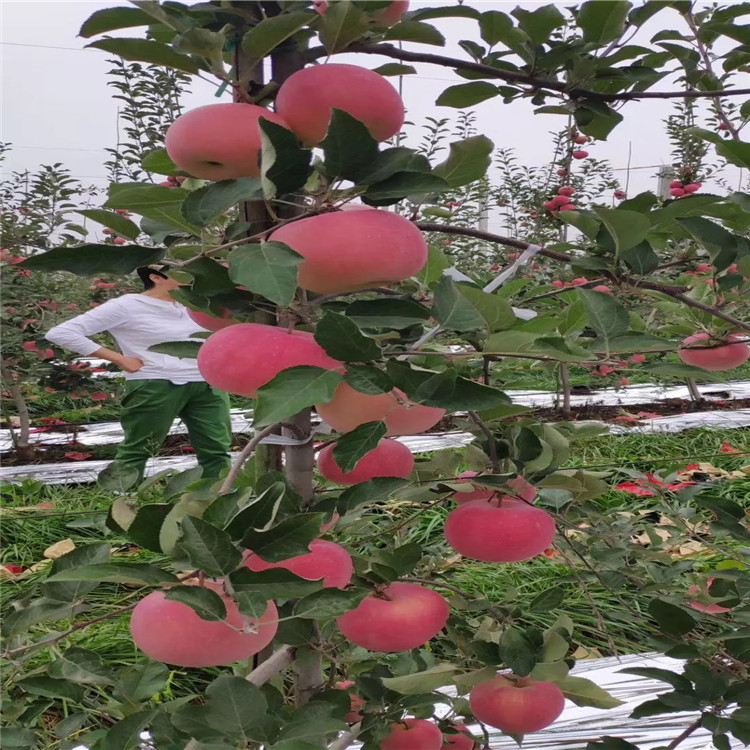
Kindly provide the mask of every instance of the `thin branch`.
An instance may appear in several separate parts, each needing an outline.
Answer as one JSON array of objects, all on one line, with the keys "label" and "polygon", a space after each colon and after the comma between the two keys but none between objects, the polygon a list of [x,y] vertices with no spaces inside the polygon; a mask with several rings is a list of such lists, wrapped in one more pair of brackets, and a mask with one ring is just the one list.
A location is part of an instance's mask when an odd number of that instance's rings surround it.
[{"label": "thin branch", "polygon": [[255,434],[251,440],[245,445],[235,461],[220,488],[219,494],[225,494],[229,493],[244,463],[264,438],[272,433],[279,428],[281,423],[275,423],[264,428]]},{"label": "thin branch", "polygon": [[[483,64],[439,55],[404,50],[390,44],[381,44],[355,43],[340,51],[380,55],[408,62],[426,63],[483,74],[483,77],[503,80],[510,83],[529,86],[533,89],[546,89],[560,93],[573,99],[580,98],[595,98],[601,101],[624,101],[644,99],[659,99],[714,98],[718,96],[744,96],[750,94],[750,89],[724,89],[717,91],[704,91],[692,89],[662,92],[633,92],[607,93],[572,86],[564,81],[541,79],[525,73],[506,70]],[[306,56],[309,61],[329,54],[323,47],[310,49]]]},{"label": "thin branch", "polygon": [[361,724],[358,723],[352,726],[349,731],[345,732],[328,746],[327,750],[345,750],[351,746],[355,741],[358,735]]},{"label": "thin branch", "polygon": [[488,440],[489,455],[493,470],[498,474],[501,470],[500,463],[498,459],[497,447],[494,435],[476,411],[469,411],[468,414],[470,418],[478,427]]},{"label": "thin branch", "polygon": [[666,746],[666,750],[673,750],[687,738],[703,725],[703,713],[698,718],[685,729],[681,734],[676,737]]},{"label": "thin branch", "polygon": [[6,381],[8,389],[14,401],[19,419],[19,432],[17,437],[9,417],[8,421],[11,436],[16,449],[24,449],[29,447],[30,425],[30,417],[27,403],[24,397],[18,382],[13,376],[13,374],[4,362],[0,366],[2,375],[2,379]]},{"label": "thin branch", "polygon": [[259,687],[266,683],[270,678],[282,671],[292,663],[296,649],[293,646],[283,645],[276,650],[271,656],[248,674],[245,679],[252,684]]}]

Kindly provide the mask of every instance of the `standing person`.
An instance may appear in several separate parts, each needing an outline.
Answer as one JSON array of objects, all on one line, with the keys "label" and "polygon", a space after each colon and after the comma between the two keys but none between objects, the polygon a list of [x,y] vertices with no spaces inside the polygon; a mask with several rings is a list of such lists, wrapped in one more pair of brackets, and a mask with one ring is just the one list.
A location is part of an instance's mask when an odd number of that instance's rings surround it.
[{"label": "standing person", "polygon": [[[135,468],[141,480],[147,459],[155,454],[164,442],[175,418],[180,417],[185,424],[204,477],[215,478],[230,464],[231,427],[228,395],[209,386],[201,376],[195,359],[185,359],[149,351],[149,347],[165,342],[187,340],[194,334],[205,330],[190,318],[186,308],[170,296],[180,284],[163,273],[157,265],[136,269],[146,289],[142,292],[122,295],[50,329],[45,336],[49,341],[82,355],[104,359],[118,365],[125,373],[125,393],[122,400],[120,420],[124,431],[124,439],[117,449],[114,466],[125,470]],[[103,347],[88,337],[105,331],[110,332],[117,342],[120,352]]]}]

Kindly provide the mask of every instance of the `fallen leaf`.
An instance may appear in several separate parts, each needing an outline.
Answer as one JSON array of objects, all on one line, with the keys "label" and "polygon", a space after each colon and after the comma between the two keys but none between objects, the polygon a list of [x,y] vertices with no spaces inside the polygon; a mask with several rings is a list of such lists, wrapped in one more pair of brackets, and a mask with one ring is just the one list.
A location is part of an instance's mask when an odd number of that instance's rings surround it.
[{"label": "fallen leaf", "polygon": [[52,560],[56,559],[70,552],[76,548],[75,544],[69,537],[52,545],[45,550],[42,557]]}]

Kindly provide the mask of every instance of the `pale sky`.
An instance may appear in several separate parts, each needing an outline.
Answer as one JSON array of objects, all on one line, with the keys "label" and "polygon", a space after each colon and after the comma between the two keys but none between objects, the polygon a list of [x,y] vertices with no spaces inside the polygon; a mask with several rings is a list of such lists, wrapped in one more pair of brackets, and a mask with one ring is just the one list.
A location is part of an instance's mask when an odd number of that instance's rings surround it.
[{"label": "pale sky", "polygon": [[[117,121],[117,101],[112,98],[113,89],[107,86],[107,52],[82,49],[89,41],[77,37],[78,28],[88,15],[100,8],[128,5],[126,1],[90,2],[63,0],[0,0],[0,50],[2,54],[2,106],[0,122],[0,140],[13,143],[8,165],[11,170],[34,169],[39,165],[61,162],[86,184],[105,185],[104,148],[116,145]],[[655,187],[658,165],[670,162],[670,148],[661,120],[672,112],[672,103],[658,100],[627,104],[623,112],[625,119],[606,141],[588,149],[593,156],[610,159],[618,177],[624,185],[629,149],[632,153],[629,195]],[[553,156],[548,133],[565,125],[561,116],[533,114],[531,104],[517,102],[509,106],[494,98],[475,107],[479,131],[490,137],[497,146],[513,146],[521,163],[543,165]],[[435,106],[436,97],[450,84],[466,82],[446,69],[420,64],[417,74],[403,78],[403,92],[409,119],[419,124],[427,117],[454,117],[456,109]],[[446,48],[407,44],[403,46],[463,58],[467,55],[456,44],[461,39],[478,38],[477,24],[466,19],[449,18],[431,21],[447,38]],[[669,21],[678,26],[677,14],[665,10],[648,23],[633,43],[648,44],[648,39]],[[184,102],[187,108],[218,101],[211,86],[196,79],[191,96]],[[520,3],[500,0],[470,0],[466,3],[484,10],[495,9],[509,12]],[[373,68],[389,60],[368,55],[336,56],[337,61],[350,62]],[[732,167],[723,174],[735,188],[739,186],[740,171]],[[412,0],[412,8],[438,5],[441,0]],[[117,34],[138,36],[143,31],[137,28]],[[529,8],[546,3],[522,2],[521,6]],[[656,89],[674,88],[667,82],[661,82]]]}]

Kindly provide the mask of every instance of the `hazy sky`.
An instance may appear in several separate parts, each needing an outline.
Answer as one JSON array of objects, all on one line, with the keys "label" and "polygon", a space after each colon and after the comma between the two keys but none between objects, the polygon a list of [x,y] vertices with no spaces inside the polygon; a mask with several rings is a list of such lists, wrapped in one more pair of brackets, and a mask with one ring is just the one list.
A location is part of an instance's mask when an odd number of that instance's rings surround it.
[{"label": "hazy sky", "polygon": [[[19,170],[60,161],[85,183],[105,186],[104,148],[117,144],[117,103],[107,82],[107,52],[82,49],[89,42],[76,36],[84,19],[97,9],[127,4],[126,0],[107,2],[87,2],[62,0],[0,0],[0,17],[3,86],[0,139],[13,145],[7,169]],[[658,165],[670,162],[670,149],[661,120],[671,112],[671,102],[648,100],[629,104],[624,108],[625,121],[615,129],[609,140],[590,149],[593,156],[610,159],[624,184],[629,150],[632,150],[630,194],[655,187]],[[565,119],[552,115],[533,115],[531,106],[520,102],[507,107],[497,98],[476,106],[479,129],[500,146],[514,146],[522,164],[535,165],[546,164],[552,155],[548,133],[561,127]],[[409,119],[420,124],[427,117],[452,117],[457,111],[433,105],[442,90],[453,83],[465,82],[448,70],[434,66],[421,65],[418,75],[403,78],[403,91]],[[449,40],[445,48],[422,46],[418,48],[463,58],[467,55],[457,46],[458,39],[479,38],[476,24],[468,20],[451,18],[432,21]],[[186,103],[187,108],[218,101],[213,95],[213,88],[197,80]],[[635,41],[643,44],[668,21],[678,24],[677,14],[666,11],[652,19]],[[497,0],[467,0],[469,4],[484,10],[497,9],[509,12],[520,3]],[[381,64],[387,59],[363,56],[349,56],[349,61],[371,68]],[[727,170],[724,176],[738,187],[739,170]],[[441,0],[412,0],[412,7],[437,5]],[[529,8],[546,3],[520,2],[521,6]],[[126,30],[122,35],[139,35],[143,30]],[[656,88],[670,87],[666,82]]]}]

